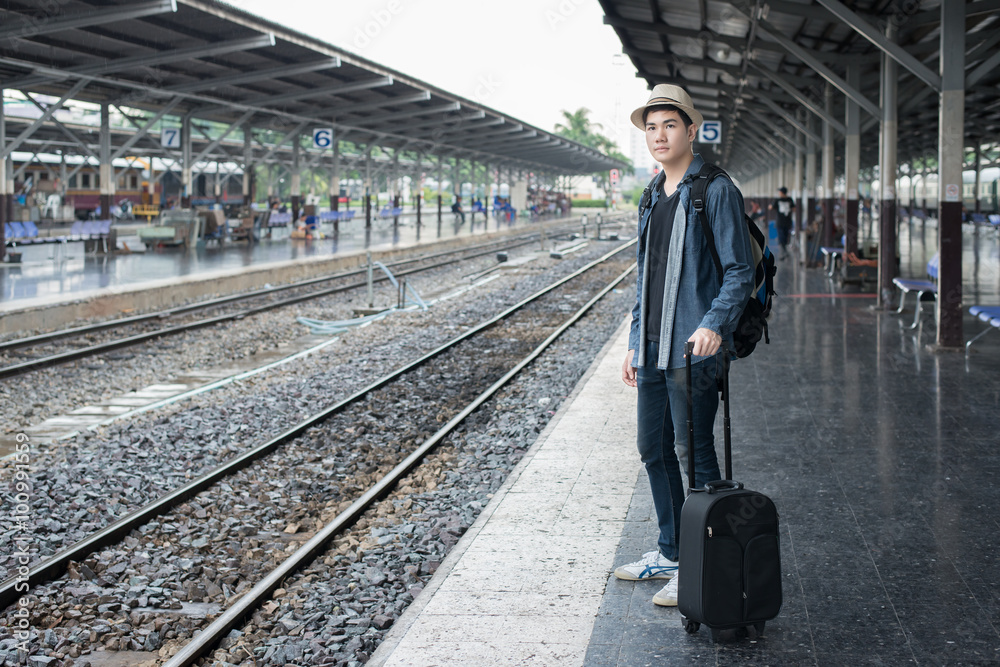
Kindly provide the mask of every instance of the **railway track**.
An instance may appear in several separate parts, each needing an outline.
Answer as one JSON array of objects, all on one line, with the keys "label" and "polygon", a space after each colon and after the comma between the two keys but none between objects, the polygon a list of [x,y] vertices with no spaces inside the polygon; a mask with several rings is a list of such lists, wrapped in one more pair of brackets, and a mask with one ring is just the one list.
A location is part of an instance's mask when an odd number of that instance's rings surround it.
[{"label": "railway track", "polygon": [[[153,329],[134,334],[27,360],[0,368],[0,380],[94,356],[169,336],[242,319],[264,312],[367,286],[366,280],[312,290],[315,286],[365,275],[368,267],[357,269],[236,295],[221,297],[181,307],[0,342],[0,355],[35,347],[67,342],[76,339],[125,328],[153,325]],[[537,242],[540,234],[530,234],[509,239],[396,261],[387,265],[397,277],[404,277]],[[203,311],[231,306],[245,301],[269,299],[266,303],[209,317],[166,326],[161,324]],[[299,294],[281,297],[282,293],[299,289]],[[374,282],[388,281],[387,276],[376,276]],[[428,261],[432,263],[406,268],[410,265]],[[566,229],[551,230],[556,234],[566,233]]]},{"label": "railway track", "polygon": [[[483,334],[489,339],[487,345],[493,352],[493,361],[503,366],[515,356],[524,358],[503,373],[498,366],[479,379],[483,382],[492,381],[488,389],[470,400],[465,396],[460,400],[465,408],[452,407],[426,411],[435,413],[431,423],[446,421],[445,425],[408,454],[401,452],[405,459],[395,467],[396,477],[416,465],[419,459],[478,406],[513,377],[625,276],[627,272],[619,274],[583,307],[567,320],[558,322],[550,314],[539,320],[540,311],[526,322],[511,322],[512,315],[541,308],[540,300],[606,262],[629,247],[630,242],[567,276],[393,373],[389,374],[318,414],[137,511],[32,568],[28,577],[33,585],[52,580],[96,550],[119,543],[133,530],[172,510],[291,442],[300,440],[308,434],[324,433],[321,439],[330,437],[329,430],[323,432],[323,424],[335,416],[342,416],[341,425],[361,423],[359,416],[386,409],[386,399],[373,407],[374,396],[398,393],[403,376],[411,386],[425,385],[433,396],[441,396],[436,377],[413,381],[413,373],[430,365],[445,363],[440,360],[451,352],[453,366],[460,357],[463,344],[468,349],[470,339]],[[340,525],[346,525],[396,482],[379,482],[356,498],[338,518]],[[518,329],[532,331],[531,346],[544,336],[544,341],[525,356],[512,350],[501,354],[504,341],[511,341],[510,334]],[[16,581],[5,582],[0,593],[6,606],[15,598]],[[414,441],[429,427],[425,425],[405,434],[401,440]],[[352,416],[347,413],[352,405],[361,407],[361,412]],[[525,347],[526,342],[511,342],[512,348]],[[336,495],[330,499],[340,505],[346,501]],[[319,548],[326,540],[321,540],[312,547]],[[474,389],[470,386],[465,386],[465,395]],[[234,612],[234,624],[241,615]],[[459,384],[472,385],[467,380]]]}]

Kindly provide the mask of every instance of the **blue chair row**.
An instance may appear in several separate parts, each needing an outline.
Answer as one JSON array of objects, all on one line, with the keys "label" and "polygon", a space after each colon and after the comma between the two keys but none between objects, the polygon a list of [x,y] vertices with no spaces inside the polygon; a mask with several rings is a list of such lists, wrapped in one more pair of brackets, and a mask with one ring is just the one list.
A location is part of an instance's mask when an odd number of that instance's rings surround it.
[{"label": "blue chair row", "polygon": [[378,214],[378,217],[382,218],[397,217],[403,213],[403,209],[399,207],[392,207],[386,206],[381,209]]},{"label": "blue chair row", "polygon": [[936,297],[938,288],[936,282],[938,277],[939,255],[935,254],[928,263],[926,269],[930,280],[912,279],[897,277],[893,279],[893,284],[900,290],[899,305],[896,313],[901,314],[905,307],[906,295],[913,291],[917,294],[915,306],[914,319],[909,328],[914,329],[918,326],[922,309],[923,298],[926,293]]},{"label": "blue chair row", "polygon": [[267,227],[283,227],[288,225],[292,220],[292,214],[290,213],[271,212],[268,218]]},{"label": "blue chair row", "polygon": [[342,221],[348,221],[354,219],[356,211],[352,210],[345,211],[326,211],[321,213],[319,217],[323,222]]},{"label": "blue chair row", "polygon": [[966,343],[966,353],[968,353],[971,344],[993,329],[1000,329],[1000,306],[971,306],[969,312],[980,320],[987,323],[990,326],[981,332]]}]

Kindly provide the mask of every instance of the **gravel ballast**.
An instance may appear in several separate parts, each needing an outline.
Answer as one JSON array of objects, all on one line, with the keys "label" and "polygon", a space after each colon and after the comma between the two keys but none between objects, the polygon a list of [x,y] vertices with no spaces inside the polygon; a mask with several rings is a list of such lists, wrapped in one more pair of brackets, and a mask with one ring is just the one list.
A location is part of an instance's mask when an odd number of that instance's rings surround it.
[{"label": "gravel ballast", "polygon": [[[213,608],[191,606],[220,604],[247,589],[248,574],[240,571],[246,551],[260,550],[254,566],[279,559],[319,527],[313,517],[296,524],[295,507],[305,499],[321,510],[325,522],[343,508],[347,493],[374,480],[389,446],[403,449],[428,434],[415,421],[412,434],[374,448],[386,420],[407,412],[407,402],[416,398],[401,391],[398,405],[367,405],[369,419],[331,424],[313,434],[315,448],[302,444],[289,453],[285,480],[240,479],[209,508],[196,500],[135,532],[122,548],[100,551],[69,575],[73,585],[38,588],[42,603],[48,595],[65,614],[36,619],[41,631],[32,644],[60,661],[93,649],[167,652],[200,625]],[[348,664],[366,659],[374,645],[482,508],[628,310],[628,280],[511,385],[482,409],[393,497],[383,502],[353,534],[339,539],[313,576],[334,583],[309,588],[330,593],[310,608],[339,608],[331,627],[319,624],[320,616],[268,626],[263,618],[232,645],[249,646],[259,664]],[[434,325],[421,313],[403,314],[349,335],[328,351],[205,396],[206,405],[180,405],[163,412],[103,429],[60,447],[34,453],[45,471],[32,495],[45,498],[51,509],[38,531],[48,549],[58,549],[82,525],[88,532],[162,491],[296,421],[478,321],[501,304],[509,304],[609,249],[604,244],[571,261],[541,264],[522,275],[492,282],[488,291],[471,293],[440,305]],[[369,436],[364,447],[338,450],[333,459],[318,454],[321,445],[344,433]],[[311,639],[299,663],[278,639],[286,636]],[[437,384],[432,374],[413,386],[432,393]],[[459,375],[469,369],[444,365],[436,373]],[[189,551],[211,546],[212,560]],[[108,492],[108,480],[121,482],[118,494]],[[312,645],[326,633],[329,646]],[[107,619],[110,630],[92,627]],[[357,598],[359,585],[372,592]],[[194,524],[207,515],[209,524]]]}]

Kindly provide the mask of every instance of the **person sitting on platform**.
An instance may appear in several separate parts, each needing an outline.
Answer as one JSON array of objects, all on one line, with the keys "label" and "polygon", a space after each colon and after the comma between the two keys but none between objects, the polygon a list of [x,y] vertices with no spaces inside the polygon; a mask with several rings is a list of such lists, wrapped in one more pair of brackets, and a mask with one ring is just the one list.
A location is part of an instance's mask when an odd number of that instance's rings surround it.
[{"label": "person sitting on platform", "polygon": [[465,214],[461,206],[461,196],[457,195],[456,194],[454,203],[452,204],[451,211],[462,218],[460,224],[465,225]]}]

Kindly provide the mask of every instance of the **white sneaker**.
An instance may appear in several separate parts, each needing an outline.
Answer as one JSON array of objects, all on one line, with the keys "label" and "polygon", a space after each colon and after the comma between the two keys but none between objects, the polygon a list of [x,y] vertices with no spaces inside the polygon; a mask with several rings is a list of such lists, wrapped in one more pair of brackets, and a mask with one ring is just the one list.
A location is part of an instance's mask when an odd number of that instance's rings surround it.
[{"label": "white sneaker", "polygon": [[619,579],[631,581],[654,579],[668,579],[673,578],[677,570],[677,562],[664,557],[657,551],[652,551],[645,554],[640,561],[618,567],[613,573]]},{"label": "white sneaker", "polygon": [[678,577],[674,576],[660,591],[653,596],[652,602],[659,606],[672,607],[677,606],[677,599]]}]

